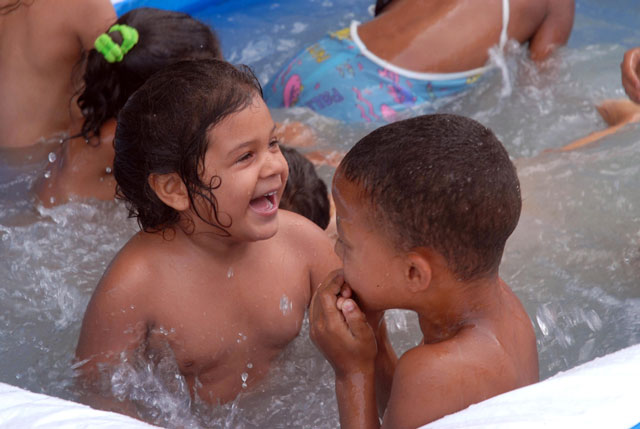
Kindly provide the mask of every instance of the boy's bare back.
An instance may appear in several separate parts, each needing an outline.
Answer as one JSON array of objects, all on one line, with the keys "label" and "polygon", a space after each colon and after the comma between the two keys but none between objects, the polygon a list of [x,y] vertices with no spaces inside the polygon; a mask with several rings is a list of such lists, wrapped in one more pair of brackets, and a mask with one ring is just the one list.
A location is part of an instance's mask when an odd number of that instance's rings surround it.
[{"label": "boy's bare back", "polygon": [[[397,66],[416,71],[439,73],[459,72],[476,68],[485,64],[488,58],[488,50],[499,42],[503,19],[502,12],[502,0],[471,1],[457,0],[442,1],[436,0],[417,1],[413,0],[395,0],[378,17],[361,25],[358,29],[362,41],[373,53]],[[508,38],[523,43],[528,42],[532,59],[544,60],[556,46],[565,44],[569,37],[573,23],[574,7],[575,0],[509,0],[509,23],[507,31]]]},{"label": "boy's bare back", "polygon": [[[499,286],[492,291],[491,302],[485,302],[488,311],[477,318],[469,320],[448,340],[431,343],[426,335],[423,344],[411,349],[400,357],[393,378],[393,383],[383,426],[388,428],[415,427],[465,408],[470,405],[513,389],[537,382],[539,378],[536,338],[530,321],[520,302],[504,282],[500,281]],[[424,398],[427,391],[433,393],[426,404]]]},{"label": "boy's bare back", "polygon": [[73,121],[81,118],[79,110],[72,100],[82,76],[81,70],[74,70],[83,52],[91,48],[97,36],[108,28],[117,18],[110,0],[34,0],[25,2],[15,9],[0,17],[0,147],[19,147],[32,145],[42,138],[47,138],[57,133],[66,132]]},{"label": "boy's bare back", "polygon": [[[213,259],[209,251],[199,247],[180,230],[162,233],[139,233],[120,252],[101,281],[87,310],[77,350],[78,360],[91,359],[83,366],[85,374],[97,377],[97,364],[101,362],[118,363],[120,351],[143,344],[145,355],[156,353],[168,343],[191,390],[210,403],[230,401],[245,388],[252,388],[267,372],[270,365],[282,350],[298,333],[314,286],[338,263],[333,257],[330,243],[323,231],[302,217],[286,211],[279,211],[280,226],[277,234],[270,239],[238,247],[238,252]],[[247,374],[246,381],[240,377],[243,373]]]}]

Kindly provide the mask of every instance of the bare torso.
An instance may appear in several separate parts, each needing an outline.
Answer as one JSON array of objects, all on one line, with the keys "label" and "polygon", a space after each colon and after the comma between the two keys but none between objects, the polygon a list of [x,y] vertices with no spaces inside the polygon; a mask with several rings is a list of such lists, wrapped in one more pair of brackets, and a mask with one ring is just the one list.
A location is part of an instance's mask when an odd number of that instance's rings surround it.
[{"label": "bare torso", "polygon": [[[488,58],[488,48],[498,44],[503,23],[502,14],[502,0],[396,0],[378,17],[361,25],[358,29],[358,34],[368,49],[378,56],[400,67],[415,71],[441,73],[465,71],[483,66]],[[532,40],[541,30],[544,44],[563,44],[568,39],[573,20],[573,0],[557,0],[556,10],[551,9],[552,0],[510,0],[510,13],[507,33],[509,38],[522,43]],[[544,25],[551,16],[552,26]],[[550,33],[547,41],[544,33]]]},{"label": "bare torso", "polygon": [[[161,350],[165,344],[169,345],[188,384],[204,400],[212,403],[231,401],[239,392],[251,388],[262,379],[283,348],[298,335],[311,296],[312,286],[339,264],[326,235],[314,225],[310,235],[304,231],[311,223],[292,213],[280,211],[280,229],[272,239],[251,243],[242,253],[224,260],[215,260],[202,253],[202,249],[189,244],[181,232],[171,240],[162,239],[162,234],[140,233],[125,246],[101,282],[87,311],[77,351],[78,359],[84,359],[110,349],[114,351],[128,348],[132,344],[142,345],[146,354]],[[94,316],[111,310],[123,313],[122,319],[106,321],[108,328],[99,327],[100,321],[93,322]],[[144,283],[129,281],[133,277],[140,276]],[[123,275],[128,277],[129,286],[122,286]],[[111,298],[118,295],[125,298],[116,303]],[[103,337],[96,339],[96,329],[102,331]]]},{"label": "bare torso", "polygon": [[0,16],[0,147],[15,147],[32,145],[42,138],[47,138],[59,132],[66,132],[73,121],[80,120],[81,114],[72,99],[81,79],[81,70],[73,70],[80,59],[83,48],[91,47],[93,40],[115,20],[115,13],[108,0],[87,0],[84,5],[77,0],[35,0],[23,4],[8,14]]}]

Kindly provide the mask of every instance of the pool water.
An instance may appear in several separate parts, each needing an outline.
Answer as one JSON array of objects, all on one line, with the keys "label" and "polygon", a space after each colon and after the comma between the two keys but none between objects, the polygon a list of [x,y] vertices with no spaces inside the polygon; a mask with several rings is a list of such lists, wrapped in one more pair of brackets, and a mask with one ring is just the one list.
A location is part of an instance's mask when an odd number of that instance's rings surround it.
[{"label": "pool water", "polygon": [[[471,91],[438,106],[440,111],[467,115],[492,128],[514,159],[521,180],[523,203],[521,220],[506,249],[500,274],[524,303],[537,333],[541,379],[612,352],[640,342],[640,198],[640,126],[634,124],[598,143],[571,153],[544,153],[605,126],[593,106],[604,99],[625,97],[620,82],[619,64],[626,49],[640,44],[640,4],[633,0],[577,0],[575,28],[569,43],[540,70],[529,62],[522,47],[510,46],[506,55],[507,73],[494,72]],[[26,150],[0,150],[0,365],[0,381],[63,398],[78,399],[73,383],[71,362],[84,310],[93,290],[111,259],[137,228],[120,203],[82,201],[47,210],[35,205],[29,190],[33,181],[47,171],[49,147],[39,147]],[[169,361],[163,368],[120,369],[113,378],[117,392],[137,397],[147,416],[166,427],[277,427],[288,426],[322,428],[338,427],[332,370],[310,342],[306,323],[300,336],[288,347],[270,376],[257,390],[230,404],[214,408],[192,402],[181,385],[156,374],[174,368]],[[242,10],[223,0],[194,14],[217,28],[227,60],[252,66],[263,85],[292,54],[329,31],[347,26],[352,19],[367,20],[370,1],[286,0],[275,2],[248,1]],[[301,120],[315,130],[320,148],[345,151],[374,125],[343,125],[301,109],[272,112],[277,120]],[[401,352],[421,340],[414,314],[395,310],[387,315],[395,348]],[[331,167],[320,169],[327,182],[332,175]]]}]

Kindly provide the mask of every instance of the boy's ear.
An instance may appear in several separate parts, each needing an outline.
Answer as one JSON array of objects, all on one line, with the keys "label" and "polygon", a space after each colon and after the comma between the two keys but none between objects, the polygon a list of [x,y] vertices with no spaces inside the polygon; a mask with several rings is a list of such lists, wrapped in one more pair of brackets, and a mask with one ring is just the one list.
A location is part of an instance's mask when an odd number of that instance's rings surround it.
[{"label": "boy's ear", "polygon": [[417,248],[407,253],[407,262],[405,272],[405,277],[408,287],[411,292],[421,292],[427,289],[431,283],[432,275],[432,269],[428,250],[423,248]]},{"label": "boy's ear", "polygon": [[186,186],[177,173],[157,174],[154,173],[149,175],[148,182],[151,187],[162,202],[178,211],[184,211],[188,209],[190,204]]}]

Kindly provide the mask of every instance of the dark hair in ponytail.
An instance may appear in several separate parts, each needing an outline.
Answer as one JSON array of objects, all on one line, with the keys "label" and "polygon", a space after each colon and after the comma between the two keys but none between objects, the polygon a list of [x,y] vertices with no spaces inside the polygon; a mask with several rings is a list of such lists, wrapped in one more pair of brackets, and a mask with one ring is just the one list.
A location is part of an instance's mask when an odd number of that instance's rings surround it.
[{"label": "dark hair in ponytail", "polygon": [[[78,104],[82,111],[84,120],[80,134],[88,141],[93,135],[99,135],[99,130],[106,120],[117,117],[118,113],[132,93],[138,89],[151,75],[163,68],[178,61],[194,59],[221,59],[222,55],[217,37],[210,27],[186,14],[178,12],[149,8],[139,8],[126,13],[117,20],[116,24],[125,24],[136,29],[139,35],[139,41],[124,57],[120,62],[108,63],[100,52],[92,48],[86,57],[86,66],[84,74],[84,86],[78,98]],[[121,44],[122,38],[119,31],[108,33],[115,43]]]}]

